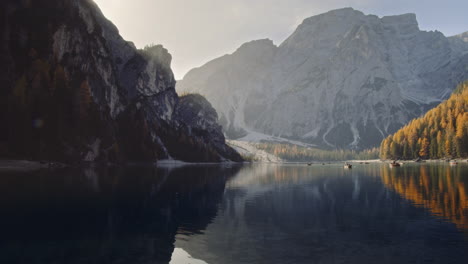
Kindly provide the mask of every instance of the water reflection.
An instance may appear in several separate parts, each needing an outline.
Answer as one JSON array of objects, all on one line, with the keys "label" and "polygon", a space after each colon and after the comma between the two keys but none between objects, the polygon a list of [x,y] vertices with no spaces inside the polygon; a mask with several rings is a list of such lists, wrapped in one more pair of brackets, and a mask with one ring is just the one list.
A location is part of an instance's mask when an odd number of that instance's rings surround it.
[{"label": "water reflection", "polygon": [[233,176],[239,169],[235,167],[208,166],[204,167],[196,166],[173,169],[158,169],[150,167],[135,167],[122,169],[112,168],[88,168],[84,170],[69,170],[52,173],[45,171],[30,174],[0,173],[0,263],[169,263],[173,251],[176,232],[181,225],[192,233],[201,233],[216,215],[218,205],[223,195],[226,179]]},{"label": "water reflection", "polygon": [[429,164],[427,165],[417,165],[407,166],[398,170],[390,169],[383,167],[382,172],[383,181],[387,187],[397,192],[405,198],[411,201],[417,206],[422,207],[430,211],[433,215],[450,221],[456,224],[459,229],[468,230],[468,194],[467,190],[468,180],[468,171],[466,166],[449,166],[446,164]]},{"label": "water reflection", "polygon": [[[239,167],[207,166],[195,166],[176,168],[131,167],[123,169],[105,168],[24,174],[0,173],[0,263],[170,263],[209,263],[376,263],[465,263],[468,259],[467,237],[458,229],[466,229],[467,195],[466,191],[468,166],[449,167],[442,165],[412,165],[394,169],[378,164],[356,166],[351,170],[344,170],[341,164],[321,166],[256,164]],[[440,217],[454,222],[440,221]]]},{"label": "water reflection", "polygon": [[415,207],[397,192],[382,183],[382,165],[373,165],[357,167],[352,170],[343,170],[341,165],[332,165],[323,167],[260,165],[242,168],[236,176],[228,181],[223,199],[217,215],[202,235],[191,235],[177,234],[176,239],[176,246],[182,248],[196,259],[202,259],[208,263],[403,263],[460,263],[468,259],[466,239],[455,228],[430,216],[424,208]]}]

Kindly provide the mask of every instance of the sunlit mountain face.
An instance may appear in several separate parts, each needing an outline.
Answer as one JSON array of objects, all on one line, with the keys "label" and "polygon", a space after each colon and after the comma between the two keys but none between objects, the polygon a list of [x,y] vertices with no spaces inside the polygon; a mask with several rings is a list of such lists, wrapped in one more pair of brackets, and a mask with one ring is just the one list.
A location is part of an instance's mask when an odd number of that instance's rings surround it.
[{"label": "sunlit mountain face", "polygon": [[419,166],[417,167],[404,168],[403,172],[389,169],[385,167],[382,168],[382,178],[385,186],[395,191],[405,198],[413,202],[415,206],[425,208],[433,215],[454,223],[460,230],[468,231],[468,193],[467,189],[468,183],[468,179],[466,176],[466,168],[462,167],[438,166]]},{"label": "sunlit mountain face", "polygon": [[277,46],[270,40],[258,40],[243,44],[234,53],[220,57],[190,71],[177,85],[177,91],[200,93],[207,97],[219,114],[221,123],[228,137],[245,141],[257,141],[260,136],[262,140],[276,141],[280,138],[316,145],[323,148],[337,148],[364,149],[377,146],[387,135],[392,134],[411,120],[422,115],[448,97],[459,83],[468,79],[468,44],[463,36],[447,37],[439,32],[420,30],[415,14],[406,14],[379,18],[374,15],[367,15],[351,8],[344,8],[308,18],[283,42]]}]

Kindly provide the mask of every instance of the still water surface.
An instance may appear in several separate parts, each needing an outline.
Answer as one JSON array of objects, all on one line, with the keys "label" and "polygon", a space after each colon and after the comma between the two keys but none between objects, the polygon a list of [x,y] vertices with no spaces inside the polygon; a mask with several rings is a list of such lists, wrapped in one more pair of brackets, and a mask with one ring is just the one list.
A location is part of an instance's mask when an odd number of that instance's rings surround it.
[{"label": "still water surface", "polygon": [[176,168],[137,167],[73,170],[27,173],[0,172],[0,263],[199,263],[203,264],[234,263],[468,263],[468,163],[452,167],[444,163],[427,164],[407,164],[400,168],[390,168],[384,164],[356,165],[350,170],[344,170],[340,164],[323,166],[258,164],[241,166],[201,165]]}]

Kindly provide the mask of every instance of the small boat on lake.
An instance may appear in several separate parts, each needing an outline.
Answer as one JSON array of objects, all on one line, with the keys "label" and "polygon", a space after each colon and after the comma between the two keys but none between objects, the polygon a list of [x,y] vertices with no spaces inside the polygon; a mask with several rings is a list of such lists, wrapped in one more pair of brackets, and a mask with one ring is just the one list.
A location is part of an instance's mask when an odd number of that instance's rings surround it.
[{"label": "small boat on lake", "polygon": [[396,167],[400,167],[401,165],[401,164],[395,161],[392,161],[389,165],[391,168]]},{"label": "small boat on lake", "polygon": [[448,163],[451,165],[458,165],[458,162],[455,160],[453,160]]},{"label": "small boat on lake", "polygon": [[307,163],[308,166],[311,166],[313,164],[311,163]]},{"label": "small boat on lake", "polygon": [[345,163],[344,166],[345,169],[351,169],[352,167],[352,165],[348,163]]}]

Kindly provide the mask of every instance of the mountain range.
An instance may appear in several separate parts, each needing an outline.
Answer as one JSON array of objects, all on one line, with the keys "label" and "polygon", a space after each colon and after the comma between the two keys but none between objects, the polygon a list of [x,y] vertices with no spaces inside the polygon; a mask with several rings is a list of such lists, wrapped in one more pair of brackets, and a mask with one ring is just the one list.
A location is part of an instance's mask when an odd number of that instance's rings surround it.
[{"label": "mountain range", "polygon": [[387,135],[392,134],[412,119],[425,113],[449,96],[458,83],[468,79],[468,33],[446,38],[441,32],[420,30],[415,14],[380,17],[366,14],[351,8],[343,8],[305,19],[290,37],[277,46],[270,40],[266,39],[245,43],[233,53],[213,60],[198,68],[191,70],[177,85],[177,92],[200,93],[210,101],[220,117],[220,121],[228,138],[244,140],[271,140],[286,139],[326,148],[338,148],[361,149],[378,146]]}]

